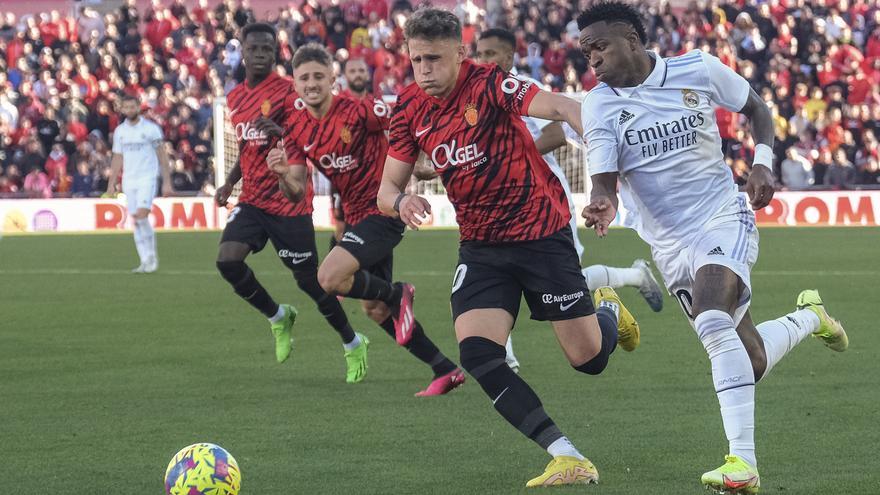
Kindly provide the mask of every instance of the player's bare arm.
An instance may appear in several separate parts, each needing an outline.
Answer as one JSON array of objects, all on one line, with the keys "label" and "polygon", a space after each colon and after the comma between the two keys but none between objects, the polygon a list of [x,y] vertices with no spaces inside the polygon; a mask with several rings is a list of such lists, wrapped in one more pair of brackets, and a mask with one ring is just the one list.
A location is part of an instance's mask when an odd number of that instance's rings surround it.
[{"label": "player's bare arm", "polygon": [[424,153],[420,153],[419,157],[416,162],[413,173],[417,180],[422,181],[434,179],[440,175],[437,172],[430,163]]},{"label": "player's bare arm", "polygon": [[774,139],[774,128],[770,109],[757,93],[752,89],[744,106],[740,112],[748,117],[753,137],[757,145],[753,166],[746,185],[746,191],[749,196],[752,207],[756,210],[766,207],[772,199],[775,191],[775,181],[772,171],[772,150]]},{"label": "player's bare arm", "polygon": [[566,141],[565,134],[561,122],[554,122],[542,128],[540,136],[535,140],[535,144],[540,154],[544,155],[564,145]]},{"label": "player's bare arm", "polygon": [[254,124],[256,128],[264,133],[270,137],[279,137],[283,135],[283,130],[281,126],[272,120],[264,116],[256,120]]},{"label": "player's bare arm", "polygon": [[296,203],[303,199],[309,178],[308,175],[308,168],[303,164],[288,164],[288,158],[286,152],[279,142],[278,146],[270,151],[267,158],[267,167],[278,176],[279,187],[283,194],[292,202]]},{"label": "player's bare arm", "polygon": [[236,159],[236,163],[228,173],[224,184],[218,188],[215,193],[215,200],[218,205],[219,206],[223,207],[227,205],[228,199],[231,194],[234,187],[241,179],[242,175],[240,161]]},{"label": "player's bare arm", "polygon": [[618,173],[614,172],[606,173],[596,174],[591,177],[592,186],[590,202],[582,212],[582,216],[585,218],[587,227],[593,227],[600,237],[607,235],[608,228],[616,216],[618,205],[617,190]]},{"label": "player's bare arm", "polygon": [[570,98],[551,92],[540,90],[531,101],[527,112],[529,116],[533,117],[562,122],[567,122],[579,135],[583,133],[582,124],[580,118],[580,104],[576,101]]},{"label": "player's bare arm", "polygon": [[123,166],[123,159],[122,154],[118,153],[112,153],[110,175],[109,177],[106,194],[111,196],[116,194],[118,178]]},{"label": "player's bare arm", "polygon": [[415,165],[388,156],[385,163],[382,179],[377,197],[377,204],[381,212],[388,216],[397,217],[413,230],[417,230],[422,223],[425,216],[431,213],[430,203],[424,198],[417,195],[404,193],[413,171]]},{"label": "player's bare arm", "polygon": [[171,166],[166,147],[166,143],[162,140],[156,148],[156,153],[162,175],[162,195],[167,196],[172,195],[174,191],[171,179]]}]

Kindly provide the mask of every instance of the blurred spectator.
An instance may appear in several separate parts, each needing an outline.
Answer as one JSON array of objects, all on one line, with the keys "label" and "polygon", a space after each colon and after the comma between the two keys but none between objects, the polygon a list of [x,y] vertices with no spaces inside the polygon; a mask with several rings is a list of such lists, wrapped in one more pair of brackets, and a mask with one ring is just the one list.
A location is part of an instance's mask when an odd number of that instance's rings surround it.
[{"label": "blurred spectator", "polygon": [[846,189],[851,188],[856,181],[856,170],[852,163],[847,158],[844,150],[839,150],[833,154],[834,159],[832,165],[827,172],[825,184],[833,187]]},{"label": "blurred spectator", "polygon": [[786,152],[786,157],[781,164],[781,173],[782,183],[788,190],[800,190],[809,188],[814,183],[814,179],[812,165],[809,160],[801,156],[796,148],[790,147]]},{"label": "blurred spectator", "polygon": [[28,174],[24,179],[23,190],[30,198],[51,198],[52,194],[51,183],[47,175],[43,172],[39,166],[32,166]]},{"label": "blurred spectator", "polygon": [[83,160],[77,163],[76,173],[73,177],[73,181],[71,190],[71,194],[76,197],[86,197],[91,196],[94,191],[94,177],[90,169],[87,161]]}]

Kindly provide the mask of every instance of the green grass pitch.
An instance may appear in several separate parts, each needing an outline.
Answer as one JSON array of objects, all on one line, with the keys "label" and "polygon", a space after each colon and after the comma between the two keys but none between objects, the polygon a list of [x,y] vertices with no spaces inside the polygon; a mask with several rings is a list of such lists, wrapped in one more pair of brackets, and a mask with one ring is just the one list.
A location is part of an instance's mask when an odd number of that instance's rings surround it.
[{"label": "green grass pitch", "polygon": [[[137,263],[130,235],[3,237],[0,244],[0,467],[4,489],[20,494],[161,494],[165,465],[179,448],[200,441],[219,443],[237,457],[243,473],[242,494],[454,494],[523,493],[525,481],[541,472],[549,456],[500,419],[474,380],[445,398],[417,399],[412,394],[429,383],[429,372],[362,315],[355,300],[343,302],[356,328],[371,337],[369,376],[361,385],[346,385],[341,344],[269,249],[250,259],[256,273],[278,301],[295,303],[300,309],[292,360],[277,366],[267,322],[234,294],[213,267],[219,233],[159,234],[160,273],[144,276],[127,273]],[[842,319],[850,334],[851,350],[837,355],[810,338],[785,359],[757,389],[757,443],[764,494],[878,494],[876,467],[880,389],[877,385],[877,332],[878,228],[762,229],[761,256],[754,272],[753,316],[756,323],[790,312],[800,289],[819,287],[831,313]],[[600,470],[601,485],[555,491],[604,494],[703,494],[699,474],[720,464],[726,447],[706,354],[670,296],[662,313],[652,314],[634,289],[620,293],[642,325],[642,346],[632,354],[617,351],[604,375],[589,378],[569,368],[549,327],[521,314],[513,337],[524,378],[536,389],[551,417]],[[417,285],[416,314],[441,349],[457,361],[458,353],[450,321],[448,296],[457,253],[457,234],[452,231],[409,232],[395,254],[396,275]],[[635,257],[649,257],[648,248],[630,231],[614,229],[604,241],[585,231],[586,262],[628,266]],[[324,251],[329,234],[321,233],[318,244]]]}]

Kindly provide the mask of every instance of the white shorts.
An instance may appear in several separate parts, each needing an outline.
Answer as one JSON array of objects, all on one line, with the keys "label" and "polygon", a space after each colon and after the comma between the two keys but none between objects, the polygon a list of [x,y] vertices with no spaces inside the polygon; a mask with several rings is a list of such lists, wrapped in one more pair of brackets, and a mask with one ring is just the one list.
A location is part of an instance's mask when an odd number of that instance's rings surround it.
[{"label": "white shorts", "polygon": [[755,222],[755,215],[742,195],[738,195],[733,201],[709,220],[691,244],[676,252],[664,252],[652,249],[653,258],[658,269],[662,275],[669,293],[677,298],[685,314],[693,326],[692,303],[694,276],[702,266],[713,264],[726,267],[739,276],[746,288],[740,300],[734,315],[734,321],[737,326],[749,308],[751,293],[750,270],[757,260],[759,248],[759,237]]},{"label": "white shorts", "polygon": [[147,181],[140,180],[130,183],[123,183],[122,191],[126,197],[127,206],[129,215],[134,215],[138,209],[145,209],[150,210],[154,199],[156,195],[158,182],[157,180],[151,180]]}]

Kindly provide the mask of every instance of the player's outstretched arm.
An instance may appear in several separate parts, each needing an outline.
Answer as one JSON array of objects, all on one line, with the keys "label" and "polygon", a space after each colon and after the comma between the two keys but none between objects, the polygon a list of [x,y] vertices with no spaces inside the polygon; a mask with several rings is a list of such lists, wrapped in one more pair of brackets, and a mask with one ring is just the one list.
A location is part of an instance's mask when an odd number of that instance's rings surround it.
[{"label": "player's outstretched arm", "polygon": [[106,194],[108,196],[112,196],[116,194],[117,190],[117,184],[118,178],[123,166],[123,158],[121,154],[113,152],[111,160],[111,165]]},{"label": "player's outstretched arm", "polygon": [[540,154],[544,155],[553,151],[562,146],[566,143],[566,137],[561,122],[553,122],[541,128],[541,133],[535,141],[535,144]]},{"label": "player's outstretched arm", "polygon": [[308,168],[303,164],[289,164],[286,151],[279,140],[278,146],[269,151],[267,158],[267,167],[278,176],[279,187],[282,192],[291,202],[295,203],[301,201],[305,195],[308,179]]},{"label": "player's outstretched arm", "polygon": [[529,105],[527,114],[532,117],[542,118],[546,120],[561,121],[567,122],[580,135],[584,134],[581,121],[581,108],[578,102],[572,99],[556,93],[540,90],[534,97]]},{"label": "player's outstretched arm", "polygon": [[607,235],[608,228],[616,216],[618,205],[617,190],[618,173],[614,172],[591,175],[592,186],[590,202],[585,208],[582,213],[584,219],[587,227],[593,227],[600,237]]},{"label": "player's outstretched arm", "polygon": [[408,226],[417,231],[427,215],[431,213],[430,203],[426,199],[416,195],[404,193],[414,168],[413,164],[402,161],[388,156],[385,163],[382,179],[377,197],[377,204],[381,212],[388,216],[397,217]]},{"label": "player's outstretched arm", "polygon": [[171,176],[171,167],[170,162],[166,148],[166,143],[162,140],[155,150],[160,167],[162,176],[162,192],[163,196],[171,196],[174,192]]},{"label": "player's outstretched arm", "polygon": [[774,127],[771,113],[768,106],[754,90],[750,89],[748,99],[740,112],[748,117],[753,138],[757,144],[752,169],[746,185],[746,191],[749,196],[752,207],[756,210],[766,207],[772,199],[775,191],[775,179],[772,172],[773,160],[772,150],[774,139]]}]

